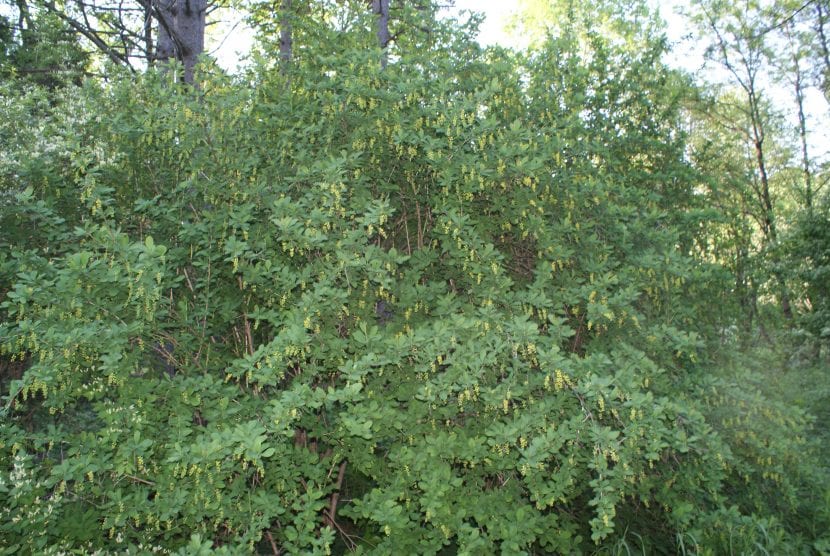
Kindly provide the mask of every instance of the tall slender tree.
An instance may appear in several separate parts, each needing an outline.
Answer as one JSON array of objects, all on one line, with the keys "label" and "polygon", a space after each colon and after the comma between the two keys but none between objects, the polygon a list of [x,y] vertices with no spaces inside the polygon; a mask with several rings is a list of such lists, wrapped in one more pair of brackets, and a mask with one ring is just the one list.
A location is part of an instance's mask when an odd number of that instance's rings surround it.
[{"label": "tall slender tree", "polygon": [[[697,10],[695,19],[701,32],[711,40],[706,52],[707,60],[715,63],[730,76],[731,82],[743,95],[744,101],[739,111],[741,122],[733,122],[732,130],[739,133],[752,149],[755,169],[749,184],[754,194],[755,206],[765,246],[773,249],[779,241],[779,234],[775,203],[771,189],[767,145],[767,129],[769,122],[768,102],[761,82],[765,63],[768,58],[767,30],[769,26],[763,7],[757,0],[748,0],[740,6],[733,5],[716,0],[698,0],[693,4]],[[792,316],[788,289],[780,273],[776,272],[776,278],[779,282],[782,311],[788,318]]]},{"label": "tall slender tree", "polygon": [[823,68],[821,72],[823,76],[823,88],[826,97],[830,91],[830,87],[828,87],[828,76],[830,76],[830,47],[828,47],[827,26],[828,9],[825,2],[818,0],[815,4],[815,28],[818,40],[818,51],[821,62],[823,62]]},{"label": "tall slender tree", "polygon": [[803,180],[803,192],[802,196],[804,205],[808,212],[812,212],[814,192],[812,164],[809,152],[807,121],[805,109],[805,90],[807,86],[804,64],[804,54],[798,39],[795,35],[796,31],[791,23],[787,23],[783,28],[789,50],[786,62],[780,64],[784,79],[788,81],[793,90],[798,122],[797,127],[801,153],[801,168]]}]

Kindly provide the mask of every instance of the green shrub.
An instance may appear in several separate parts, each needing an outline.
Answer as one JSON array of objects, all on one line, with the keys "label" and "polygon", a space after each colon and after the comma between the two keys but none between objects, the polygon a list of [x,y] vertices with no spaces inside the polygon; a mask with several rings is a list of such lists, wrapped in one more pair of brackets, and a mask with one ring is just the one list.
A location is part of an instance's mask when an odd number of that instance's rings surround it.
[{"label": "green shrub", "polygon": [[[199,91],[169,86],[158,75],[70,91],[77,109],[71,119],[54,112],[41,116],[59,145],[41,149],[22,139],[15,143],[21,158],[5,162],[3,220],[14,224],[4,239],[1,357],[26,369],[19,377],[7,377],[0,440],[0,485],[8,501],[0,510],[4,551],[81,550],[282,551],[319,554],[348,549],[376,553],[574,553],[611,550],[638,538],[647,552],[742,552],[796,542],[774,514],[791,511],[798,495],[786,474],[796,460],[806,422],[803,413],[772,405],[746,386],[714,376],[709,347],[720,342],[716,324],[706,320],[724,273],[683,253],[694,218],[693,182],[676,129],[675,81],[652,51],[633,59],[599,43],[588,62],[555,40],[536,58],[521,62],[495,51],[473,52],[462,70],[450,56],[407,61],[380,72],[365,51],[312,60],[287,83],[278,72],[259,67],[251,89],[207,69]],[[611,84],[610,67],[628,73]],[[757,430],[759,417],[776,428]]]}]

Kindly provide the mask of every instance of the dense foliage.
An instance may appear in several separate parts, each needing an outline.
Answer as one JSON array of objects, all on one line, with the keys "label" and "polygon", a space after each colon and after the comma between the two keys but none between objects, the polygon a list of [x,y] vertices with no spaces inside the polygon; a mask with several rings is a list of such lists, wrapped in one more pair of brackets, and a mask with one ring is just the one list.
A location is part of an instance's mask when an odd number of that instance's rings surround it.
[{"label": "dense foliage", "polygon": [[[195,89],[155,72],[55,91],[2,89],[0,225],[0,367],[4,400],[0,436],[0,553],[122,551],[429,554],[652,552],[709,554],[827,550],[828,491],[813,455],[809,413],[783,399],[772,399],[755,366],[738,357],[732,270],[704,253],[714,215],[701,193],[711,179],[691,163],[682,123],[689,84],[662,63],[663,43],[632,51],[594,34],[554,36],[527,56],[476,45],[468,29],[412,11],[430,31],[413,25],[384,71],[369,43],[370,14],[357,14],[337,34],[309,14],[302,31],[318,41],[287,70],[264,57],[244,77],[232,78],[205,62]],[[817,304],[805,327],[826,316],[826,230],[815,216],[793,241],[811,253],[804,274]]]}]

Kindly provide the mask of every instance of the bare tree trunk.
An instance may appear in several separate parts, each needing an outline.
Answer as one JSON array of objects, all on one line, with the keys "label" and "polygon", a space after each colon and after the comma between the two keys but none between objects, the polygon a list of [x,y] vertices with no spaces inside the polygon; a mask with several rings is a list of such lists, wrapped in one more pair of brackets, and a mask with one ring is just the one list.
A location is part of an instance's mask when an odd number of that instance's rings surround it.
[{"label": "bare tree trunk", "polygon": [[183,63],[184,69],[183,81],[192,85],[194,68],[199,56],[204,50],[205,19],[207,0],[158,0],[155,9],[158,20],[157,45],[155,59],[164,62],[175,58]]},{"label": "bare tree trunk", "polygon": [[793,73],[791,82],[794,88],[799,126],[799,133],[801,145],[802,163],[802,171],[804,179],[804,203],[805,207],[810,215],[812,212],[813,196],[813,181],[807,141],[807,129],[806,118],[804,108],[804,86],[803,75],[800,64],[798,47],[792,36],[791,29],[791,25],[786,25],[785,32],[791,49],[792,73]]},{"label": "bare tree trunk", "polygon": [[[768,245],[774,249],[777,245],[778,236],[773,203],[772,203],[764,148],[765,134],[760,103],[755,89],[753,80],[749,80],[751,87],[747,88],[750,115],[757,165],[761,184],[760,191],[763,214],[763,225]],[[780,271],[774,270],[773,274],[779,283],[780,289],[782,314],[788,319],[792,319],[793,315],[790,302],[790,296],[786,280]]]},{"label": "bare tree trunk", "polygon": [[828,90],[827,81],[830,76],[830,53],[824,27],[825,17],[823,6],[821,1],[816,2],[817,22],[817,30],[820,42],[821,52],[825,67],[824,71],[822,73],[824,76],[824,90],[825,96],[828,96]]},{"label": "bare tree trunk", "polygon": [[153,45],[153,33],[152,29],[153,15],[153,11],[152,4],[148,1],[146,2],[141,2],[141,4],[144,9],[144,26],[143,31],[144,47],[144,51],[146,58],[148,67],[153,66],[155,59]]},{"label": "bare tree trunk", "polygon": [[385,69],[388,62],[388,53],[387,48],[391,38],[389,31],[389,0],[373,0],[373,7],[374,13],[378,16],[377,25],[377,34],[379,45],[383,51],[381,59],[381,68]]},{"label": "bare tree trunk", "polygon": [[[721,57],[720,62],[733,76],[738,84],[747,95],[747,114],[751,128],[746,136],[753,143],[757,171],[760,184],[753,187],[759,203],[759,217],[766,248],[777,249],[778,238],[774,207],[770,191],[768,171],[764,149],[765,137],[763,106],[759,97],[761,92],[756,86],[756,77],[758,73],[761,48],[748,42],[749,53],[736,47],[738,53],[739,65],[733,64],[730,54],[730,46],[718,26],[716,20],[710,17],[709,26],[717,39],[717,44]],[[782,312],[786,318],[792,319],[792,312],[788,288],[785,277],[780,270],[774,268],[771,273],[779,283],[780,288]],[[741,44],[741,38],[732,31],[735,40],[732,44]]]},{"label": "bare tree trunk", "polygon": [[281,10],[282,10],[281,18],[280,39],[280,55],[281,73],[285,74],[289,66],[292,56],[293,39],[292,38],[292,25],[290,12],[292,4],[292,0],[282,0]]},{"label": "bare tree trunk", "polygon": [[193,83],[194,68],[199,56],[204,52],[205,18],[207,4],[206,0],[178,0],[179,9],[177,16],[177,35],[181,45],[180,55],[184,66],[184,81],[189,84]]},{"label": "bare tree trunk", "polygon": [[157,61],[163,63],[168,62],[176,57],[176,49],[173,36],[175,31],[176,11],[176,0],[156,0],[154,5],[156,16],[158,20],[156,48],[154,58]]},{"label": "bare tree trunk", "polygon": [[28,4],[25,0],[17,0],[16,4],[18,8],[18,28],[21,34],[21,39],[25,49],[28,45],[29,33],[33,28],[33,24],[31,19],[31,15]]},{"label": "bare tree trunk", "polygon": [[[761,191],[763,211],[763,222],[767,238],[767,245],[776,248],[778,238],[773,206],[770,193],[768,177],[763,147],[763,133],[756,132],[755,149],[761,184]],[[780,271],[774,269],[773,274],[779,283],[781,295],[781,304],[782,312],[787,319],[792,319],[793,315],[791,307],[789,290],[784,277]],[[755,120],[754,111],[753,112],[753,127],[757,126],[760,128],[760,121]]]},{"label": "bare tree trunk", "polygon": [[808,151],[806,121],[804,109],[804,97],[800,71],[796,61],[796,83],[795,83],[799,125],[799,132],[801,141],[802,153],[802,160],[805,188],[805,206],[810,214],[812,213],[813,197],[813,191],[812,176]]},{"label": "bare tree trunk", "polygon": [[759,102],[753,89],[748,92],[749,99],[750,121],[752,128],[752,135],[755,151],[755,155],[760,181],[760,194],[763,213],[763,222],[764,232],[768,239],[773,242],[777,239],[777,231],[773,213],[773,205],[771,199],[764,147],[765,136]]}]

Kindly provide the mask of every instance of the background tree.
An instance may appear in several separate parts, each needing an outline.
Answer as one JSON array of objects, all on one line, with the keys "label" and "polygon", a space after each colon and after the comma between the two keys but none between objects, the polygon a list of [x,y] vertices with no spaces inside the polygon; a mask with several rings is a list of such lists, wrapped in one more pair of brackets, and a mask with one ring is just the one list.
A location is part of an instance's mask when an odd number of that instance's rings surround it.
[{"label": "background tree", "polygon": [[88,75],[89,57],[78,44],[76,36],[70,27],[52,14],[31,8],[26,1],[21,0],[14,4],[4,3],[10,15],[0,17],[0,71],[5,79],[20,78],[29,83],[34,83],[53,88],[69,83],[79,83],[84,76]]},{"label": "background tree", "polygon": [[539,46],[549,35],[558,36],[569,33],[579,37],[585,31],[602,34],[618,48],[634,51],[640,48],[649,48],[651,43],[663,36],[662,22],[654,11],[648,7],[648,3],[641,0],[625,0],[621,2],[610,2],[606,0],[590,0],[586,2],[580,2],[573,0],[520,0],[509,27],[522,44]]},{"label": "background tree", "polygon": [[157,21],[157,47],[154,55],[149,52],[144,53],[148,60],[167,62],[174,59],[182,63],[184,67],[184,73],[183,78],[186,83],[193,83],[193,72],[198,56],[204,52],[205,28],[205,19],[208,8],[207,0],[145,0],[150,6],[150,10],[145,9],[145,39],[150,15],[154,16]]},{"label": "background tree", "polygon": [[[63,28],[61,40],[87,57],[95,54],[134,71],[152,65],[158,61],[176,60],[184,66],[183,80],[192,82],[193,67],[199,55],[204,51],[205,15],[217,5],[208,6],[205,0],[137,0],[133,2],[111,2],[107,0],[73,0],[63,3],[57,3],[51,0],[31,0],[18,2],[15,6],[20,28],[32,28],[36,21],[50,22],[54,28]],[[52,56],[62,51],[58,48],[50,51]]]},{"label": "background tree", "polygon": [[[777,209],[770,182],[769,149],[770,104],[765,98],[764,88],[761,81],[768,56],[765,13],[760,3],[752,1],[738,6],[714,0],[694,3],[697,10],[696,19],[702,32],[708,33],[712,40],[707,51],[707,58],[715,62],[728,72],[734,85],[740,90],[744,98],[737,110],[743,121],[736,121],[730,127],[741,135],[754,151],[755,171],[749,184],[753,192],[753,212],[757,215],[766,250],[775,251],[778,247],[779,237]],[[782,312],[788,318],[792,317],[788,287],[782,271],[774,268],[773,273],[778,281]]]}]

